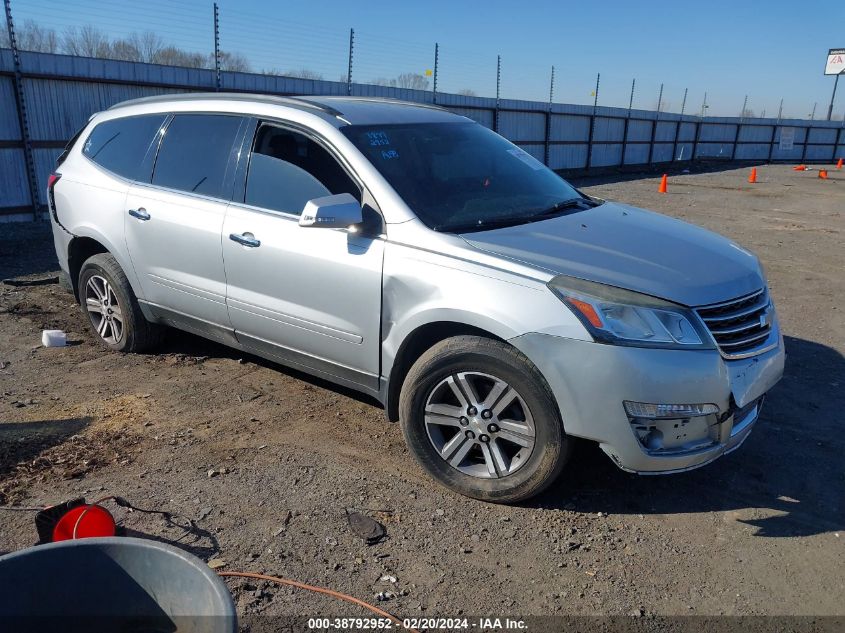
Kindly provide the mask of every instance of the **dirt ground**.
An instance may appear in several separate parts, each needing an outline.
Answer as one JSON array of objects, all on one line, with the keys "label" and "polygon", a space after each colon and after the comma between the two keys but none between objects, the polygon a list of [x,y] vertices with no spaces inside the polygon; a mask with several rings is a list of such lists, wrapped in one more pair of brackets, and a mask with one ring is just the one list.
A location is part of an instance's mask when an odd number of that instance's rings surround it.
[{"label": "dirt ground", "polygon": [[[374,603],[380,591],[394,595],[379,605],[400,616],[571,614],[670,615],[845,615],[845,359],[845,171],[831,171],[827,182],[784,166],[759,166],[757,185],[747,183],[748,168],[670,175],[668,195],[657,194],[657,176],[609,176],[577,182],[591,194],[661,211],[721,232],[756,252],[765,264],[789,352],[785,377],[770,395],[757,428],[739,451],[695,472],[665,477],[640,477],[619,472],[597,448],[583,443],[559,482],[538,500],[515,507],[490,505],[453,495],[427,478],[405,449],[398,425],[388,423],[374,401],[184,333],[173,332],[159,353],[132,356],[108,352],[96,344],[71,296],[54,283],[0,287],[0,504],[45,505],[80,496],[122,495],[138,506],[176,511],[197,520],[190,535],[156,517],[111,507],[127,529],[179,544],[205,559],[225,562],[225,569],[267,572],[338,590]],[[58,271],[46,225],[0,225],[0,278],[49,280]],[[318,595],[229,579],[240,614],[363,615],[361,609]],[[0,554],[35,543],[33,513],[0,511]],[[367,547],[347,526],[346,510],[368,513],[386,525],[387,539]],[[41,329],[65,329],[72,344],[60,350],[40,347]]]}]

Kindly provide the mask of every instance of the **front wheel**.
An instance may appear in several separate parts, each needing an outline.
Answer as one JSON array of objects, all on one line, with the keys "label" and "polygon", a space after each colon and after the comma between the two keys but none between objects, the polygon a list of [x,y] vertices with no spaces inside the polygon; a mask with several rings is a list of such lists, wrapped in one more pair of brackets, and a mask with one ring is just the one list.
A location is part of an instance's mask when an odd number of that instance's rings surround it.
[{"label": "front wheel", "polygon": [[408,373],[400,397],[400,421],[407,444],[422,467],[439,482],[461,494],[486,501],[513,503],[535,496],[555,481],[569,458],[570,448],[556,404],[544,379],[534,365],[519,351],[503,342],[476,336],[458,336],[438,343],[419,358]]}]

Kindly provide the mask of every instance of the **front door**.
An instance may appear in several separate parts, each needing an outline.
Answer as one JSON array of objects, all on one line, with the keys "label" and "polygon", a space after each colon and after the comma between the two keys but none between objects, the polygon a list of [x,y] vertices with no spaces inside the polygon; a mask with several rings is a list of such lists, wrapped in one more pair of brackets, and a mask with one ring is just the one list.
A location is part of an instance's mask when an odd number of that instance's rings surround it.
[{"label": "front door", "polygon": [[223,227],[223,245],[229,314],[239,342],[247,348],[329,376],[336,380],[374,389],[378,387],[383,240],[379,231],[355,232],[344,229],[304,228],[297,225],[300,213],[308,199],[346,192],[361,200],[362,190],[322,144],[300,133],[266,123],[258,127],[250,160],[243,202],[234,202],[228,209]]}]

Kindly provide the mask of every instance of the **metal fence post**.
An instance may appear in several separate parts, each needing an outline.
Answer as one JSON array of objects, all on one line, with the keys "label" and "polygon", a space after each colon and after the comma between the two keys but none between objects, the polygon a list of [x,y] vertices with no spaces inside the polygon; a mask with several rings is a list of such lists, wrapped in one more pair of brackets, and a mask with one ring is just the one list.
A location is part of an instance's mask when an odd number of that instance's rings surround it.
[{"label": "metal fence post", "polygon": [[550,83],[549,100],[548,109],[546,114],[545,127],[545,158],[544,162],[548,167],[550,163],[550,150],[551,132],[552,110],[554,90],[555,69],[552,64],[551,70]]},{"label": "metal fence post", "polygon": [[589,133],[588,140],[587,157],[585,167],[586,171],[590,169],[592,161],[593,144],[597,105],[600,83],[600,73],[597,74],[596,86],[594,94],[594,101],[592,113],[590,117]]},{"label": "metal fence post", "polygon": [[662,102],[662,97],[664,86],[661,82],[659,93],[656,116],[652,123],[651,136],[648,157],[648,164],[651,165],[653,160],[654,147],[656,139],[656,134]]},{"label": "metal fence post", "polygon": [[807,150],[810,133],[811,128],[809,124],[804,126],[805,134],[802,151],[801,163],[804,163],[806,159]]},{"label": "metal fence post", "polygon": [[736,129],[734,138],[732,146],[731,159],[729,160],[734,161],[736,156],[737,148],[741,131],[744,121],[745,115],[747,108],[748,95],[745,95],[739,121],[736,125]]},{"label": "metal fence post", "polygon": [[501,55],[497,55],[497,63],[496,86],[496,97],[494,119],[494,131],[498,132],[499,128],[500,95],[501,67]]},{"label": "metal fence post", "polygon": [[13,58],[14,70],[13,80],[18,118],[24,152],[24,158],[28,178],[29,192],[32,204],[33,220],[39,220],[39,202],[37,177],[29,128],[21,65],[12,15],[10,0],[4,0],[4,4],[9,40]]},{"label": "metal fence post", "polygon": [[700,141],[702,129],[704,122],[703,117],[699,117],[699,119],[696,123],[695,137],[694,138],[693,147],[690,159],[692,164],[696,159],[698,147]]},{"label": "metal fence post", "polygon": [[778,126],[778,124],[772,125],[772,131],[769,144],[768,163],[772,162],[773,153]]},{"label": "metal fence post", "polygon": [[350,28],[350,30],[348,60],[347,85],[347,94],[350,95],[352,94],[352,73],[353,63],[354,41],[354,28]]},{"label": "metal fence post", "polygon": [[688,91],[687,87],[685,89],[680,114],[681,118],[676,122],[676,126],[673,144],[672,157],[672,162],[676,161],[677,146],[679,135],[680,129],[683,122],[683,118]]},{"label": "metal fence post", "polygon": [[433,103],[436,104],[437,102],[437,89],[438,77],[439,55],[439,44],[435,43],[434,63],[433,74]]},{"label": "metal fence post", "polygon": [[219,28],[219,9],[218,4],[214,1],[213,6],[214,43],[215,82],[215,88],[218,92],[221,88],[221,60],[220,51]]},{"label": "metal fence post", "polygon": [[635,88],[635,77],[632,81],[630,96],[629,101],[629,106],[626,117],[624,121],[622,146],[620,166],[624,166],[626,162],[626,155],[630,120]]},{"label": "metal fence post", "polygon": [[772,132],[770,140],[770,145],[768,157],[768,162],[771,163],[772,161],[777,131],[779,126],[780,121],[782,112],[783,99],[781,99],[779,108],[778,115],[776,122],[772,129]]}]

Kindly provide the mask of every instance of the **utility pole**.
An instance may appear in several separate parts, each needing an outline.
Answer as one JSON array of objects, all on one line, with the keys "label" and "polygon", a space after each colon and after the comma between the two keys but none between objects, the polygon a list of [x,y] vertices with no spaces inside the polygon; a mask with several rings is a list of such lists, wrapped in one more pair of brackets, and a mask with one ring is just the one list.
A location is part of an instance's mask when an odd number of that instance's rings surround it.
[{"label": "utility pole", "polygon": [[745,95],[740,115],[740,121],[741,123],[744,119],[746,115],[747,103],[748,99],[748,95]]},{"label": "utility pole", "polygon": [[778,111],[777,121],[780,122],[781,118],[782,118],[783,102],[783,98],[781,98]]},{"label": "utility pole", "polygon": [[348,95],[352,95],[352,72],[353,64],[354,42],[354,28],[350,28],[349,44],[348,61],[347,84],[347,91]]},{"label": "utility pole", "polygon": [[817,107],[817,103],[816,101],[813,105],[812,111],[810,115],[810,119],[811,121],[814,120],[815,114]]},{"label": "utility pole", "polygon": [[832,118],[833,107],[837,89],[838,81],[839,77],[842,73],[835,75],[835,80],[832,94],[831,99],[828,110],[827,119],[829,122]]},{"label": "utility pole", "polygon": [[554,65],[552,65],[551,68],[550,84],[549,101],[549,111],[551,111],[553,101],[554,93],[555,69]]},{"label": "utility pole", "polygon": [[219,8],[216,2],[213,5],[214,46],[215,72],[215,87],[218,92],[221,88],[221,60],[220,51],[219,28]]},{"label": "utility pole", "polygon": [[629,100],[628,117],[630,117],[631,112],[632,108],[635,89],[636,78],[632,79],[632,80],[630,96]]},{"label": "utility pole", "polygon": [[439,54],[439,44],[435,43],[434,65],[433,72],[433,103],[437,104],[437,90],[438,76]]},{"label": "utility pole", "polygon": [[706,113],[706,109],[710,106],[707,105],[707,92],[704,93],[703,101],[701,109],[701,114],[699,116],[704,117]]},{"label": "utility pole", "polygon": [[680,114],[683,115],[685,110],[685,106],[687,98],[688,92],[688,88],[685,88],[683,97],[681,110]]}]

